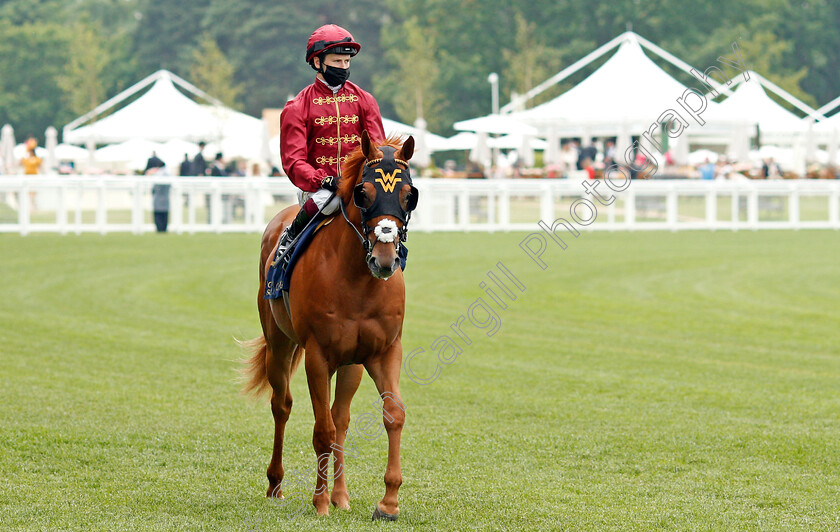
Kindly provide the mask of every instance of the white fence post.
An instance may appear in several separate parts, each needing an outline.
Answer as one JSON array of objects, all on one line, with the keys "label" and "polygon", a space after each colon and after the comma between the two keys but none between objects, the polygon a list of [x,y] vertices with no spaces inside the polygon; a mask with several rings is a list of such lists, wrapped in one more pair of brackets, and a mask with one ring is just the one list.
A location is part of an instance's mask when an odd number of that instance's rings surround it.
[{"label": "white fence post", "polygon": [[798,188],[791,186],[788,199],[789,217],[789,221],[793,229],[800,229],[800,198]]}]

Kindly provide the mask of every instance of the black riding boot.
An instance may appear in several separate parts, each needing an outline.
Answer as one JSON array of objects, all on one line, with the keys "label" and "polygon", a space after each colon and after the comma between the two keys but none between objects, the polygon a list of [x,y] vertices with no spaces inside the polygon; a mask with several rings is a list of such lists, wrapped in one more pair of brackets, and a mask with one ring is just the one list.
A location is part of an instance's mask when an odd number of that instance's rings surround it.
[{"label": "black riding boot", "polygon": [[291,224],[286,228],[281,236],[278,252],[282,253],[287,249],[290,244],[300,233],[310,220],[310,218],[307,214],[304,208],[301,208],[299,212]]}]

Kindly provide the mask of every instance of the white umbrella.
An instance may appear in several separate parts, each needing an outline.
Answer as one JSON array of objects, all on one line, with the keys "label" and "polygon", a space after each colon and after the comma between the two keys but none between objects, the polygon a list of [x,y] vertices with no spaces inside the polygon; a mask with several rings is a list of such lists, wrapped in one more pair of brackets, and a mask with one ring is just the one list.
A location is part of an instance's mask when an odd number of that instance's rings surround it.
[{"label": "white umbrella", "polygon": [[263,117],[263,126],[261,148],[261,159],[267,163],[274,164],[274,160],[272,156],[271,145],[271,141],[268,121]]},{"label": "white umbrella", "polygon": [[93,136],[89,136],[85,141],[88,154],[88,163],[90,167],[94,167],[96,163],[96,142]]},{"label": "white umbrella", "polygon": [[498,115],[492,114],[486,116],[457,122],[453,125],[454,129],[461,131],[473,131],[477,133],[512,134],[522,134],[537,135],[538,132],[536,128],[516,118],[509,115]]},{"label": "white umbrella", "polygon": [[[25,143],[21,143],[14,146],[13,151],[13,159],[21,159],[25,158],[28,154],[28,150]],[[43,159],[47,156],[47,151],[44,147],[37,146],[35,150],[36,156],[37,156]]]},{"label": "white umbrella", "polygon": [[716,163],[719,157],[719,154],[713,151],[706,149],[701,149],[690,153],[687,159],[688,163],[693,166],[697,166],[705,163],[707,159],[712,163]]},{"label": "white umbrella", "polygon": [[96,150],[95,157],[98,162],[109,163],[121,163],[133,170],[143,170],[148,160],[154,152],[159,155],[164,149],[163,144],[141,139],[133,139],[117,144],[112,144]]},{"label": "white umbrella", "polygon": [[492,156],[488,142],[488,134],[485,132],[478,132],[476,146],[471,150],[469,158],[472,161],[480,165],[485,169],[490,167]]},{"label": "white umbrella", "polygon": [[178,168],[180,164],[184,159],[185,154],[189,157],[198,152],[199,146],[195,143],[179,139],[171,139],[161,145],[157,154],[171,168],[173,172]]},{"label": "white umbrella", "polygon": [[0,156],[3,162],[2,173],[11,173],[11,172],[15,166],[15,160],[13,151],[15,146],[14,133],[13,127],[9,124],[5,124],[0,131]]},{"label": "white umbrella", "polygon": [[477,135],[475,133],[463,131],[456,134],[451,137],[444,139],[443,141],[436,151],[447,151],[451,150],[458,151],[474,150],[476,148],[478,141]]},{"label": "white umbrella", "polygon": [[71,145],[62,143],[57,145],[55,149],[55,156],[57,161],[76,161],[74,162],[84,161],[88,156],[88,152],[86,149]]},{"label": "white umbrella", "polygon": [[418,132],[418,133],[415,137],[415,149],[412,161],[418,166],[422,168],[429,166],[431,159],[426,140],[427,136],[427,130],[426,132],[427,123],[422,117],[418,117],[416,120],[414,125]]},{"label": "white umbrella", "polygon": [[518,149],[520,159],[525,167],[532,168],[535,163],[535,158],[533,142],[535,139],[529,135],[522,135],[520,147]]},{"label": "white umbrella", "polygon": [[46,138],[46,149],[45,168],[47,173],[52,173],[56,172],[58,167],[56,155],[57,139],[57,131],[55,127],[49,126],[46,130],[45,134]]},{"label": "white umbrella", "polygon": [[519,135],[513,134],[489,139],[487,142],[489,147],[501,149],[511,149],[519,151],[525,147],[524,143],[527,140],[531,150],[546,150],[548,145],[546,141],[526,135]]}]

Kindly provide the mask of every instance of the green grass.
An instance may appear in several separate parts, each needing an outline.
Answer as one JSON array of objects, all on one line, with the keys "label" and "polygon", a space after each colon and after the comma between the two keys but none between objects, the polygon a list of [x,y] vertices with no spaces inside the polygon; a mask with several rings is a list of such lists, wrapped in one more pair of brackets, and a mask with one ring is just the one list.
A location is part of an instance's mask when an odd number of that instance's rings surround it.
[{"label": "green grass", "polygon": [[[840,235],[836,232],[584,233],[563,251],[549,241],[544,272],[517,247],[524,234],[411,234],[404,350],[426,349],[414,359],[418,374],[430,375],[435,365],[430,346],[479,296],[490,302],[479,285],[500,260],[527,286],[499,315],[502,327],[492,338],[468,323],[463,328],[473,341],[434,383],[420,387],[403,374],[401,386],[408,413],[402,449],[404,483],[400,493],[401,517],[397,523],[369,523],[371,509],[383,492],[386,438],[357,441],[360,458],[348,458],[352,511],[318,519],[310,504],[298,519],[264,498],[273,424],[268,405],[240,397],[234,371],[241,355],[232,337],[251,338],[260,332],[255,308],[258,235],[164,235],[0,236],[0,530],[245,530],[256,524],[260,530],[839,530],[840,518]],[[313,474],[312,415],[302,369],[292,383],[296,402],[287,429],[285,467]],[[353,416],[373,411],[374,387],[366,376],[353,405]]]}]

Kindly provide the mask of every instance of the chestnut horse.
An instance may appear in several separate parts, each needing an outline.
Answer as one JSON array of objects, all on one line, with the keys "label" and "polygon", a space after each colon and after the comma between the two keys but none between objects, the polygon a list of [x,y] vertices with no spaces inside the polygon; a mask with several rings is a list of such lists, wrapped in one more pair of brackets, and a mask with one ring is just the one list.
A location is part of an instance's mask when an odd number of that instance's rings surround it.
[{"label": "chestnut horse", "polygon": [[[271,408],[275,422],[273,454],[267,470],[268,482],[267,497],[282,497],[281,489],[284,473],[282,454],[284,430],[292,405],[290,380],[303,356],[315,421],[313,440],[318,474],[312,501],[319,515],[328,515],[330,502],[339,509],[349,509],[349,498],[344,471],[344,442],[350,419],[350,402],[360,384],[363,366],[376,384],[383,403],[383,420],[388,439],[388,457],[385,475],[385,493],[372,518],[395,520],[399,514],[398,491],[402,481],[400,461],[400,439],[405,417],[398,384],[402,355],[401,337],[405,302],[405,288],[397,249],[405,238],[409,214],[416,206],[418,194],[411,181],[407,162],[414,152],[413,136],[402,143],[393,137],[376,146],[365,130],[360,145],[345,161],[337,196],[344,205],[333,221],[321,228],[299,260],[292,273],[287,308],[281,299],[264,299],[265,279],[282,231],[294,219],[299,207],[290,207],[277,214],[268,225],[262,237],[258,304],[263,336],[245,343],[255,351],[246,362],[246,391],[258,393],[271,386]],[[330,453],[334,452],[334,485],[330,497],[327,472]],[[331,378],[337,373],[334,402],[330,408]]]}]

